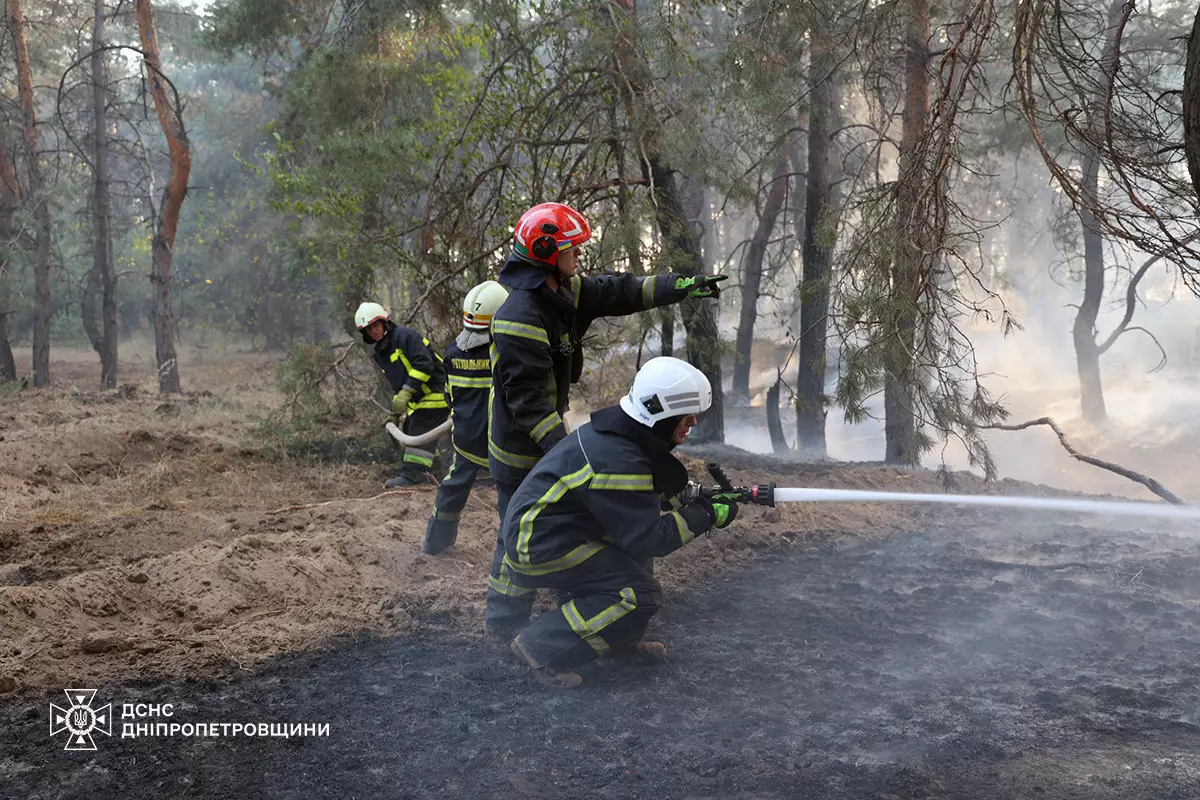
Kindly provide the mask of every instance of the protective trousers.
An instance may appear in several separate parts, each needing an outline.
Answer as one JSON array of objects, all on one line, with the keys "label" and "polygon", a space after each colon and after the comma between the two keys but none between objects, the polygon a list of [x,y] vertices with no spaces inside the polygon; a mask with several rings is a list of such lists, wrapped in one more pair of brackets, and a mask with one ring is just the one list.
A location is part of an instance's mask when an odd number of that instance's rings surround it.
[{"label": "protective trousers", "polygon": [[465,507],[479,471],[484,469],[455,450],[450,471],[439,487],[435,502],[434,512],[428,523],[423,547],[423,551],[428,554],[435,554],[452,546],[456,541],[460,516]]},{"label": "protective trousers", "polygon": [[[435,461],[438,456],[438,442],[422,448],[414,447],[403,447],[403,466],[400,475],[424,481],[433,475]],[[435,409],[417,409],[408,414],[401,425],[401,431],[410,436],[417,436],[440,426],[450,414],[448,408],[437,408]]]},{"label": "protective trousers", "polygon": [[522,573],[509,569],[513,582],[530,589],[546,587],[569,594],[571,598],[558,608],[541,616],[519,635],[522,647],[539,667],[548,667],[556,671],[571,670],[600,656],[625,654],[633,651],[635,642],[643,636],[648,623],[662,603],[662,586],[640,563],[621,550],[608,546],[579,565],[562,571],[542,575]]},{"label": "protective trousers", "polygon": [[[504,563],[505,545],[499,531],[488,581],[487,598],[485,608],[485,626],[489,632],[499,635],[512,635],[529,621],[536,590],[513,584],[510,572]],[[518,487],[497,481],[497,507],[501,522],[500,531],[512,497]]]}]

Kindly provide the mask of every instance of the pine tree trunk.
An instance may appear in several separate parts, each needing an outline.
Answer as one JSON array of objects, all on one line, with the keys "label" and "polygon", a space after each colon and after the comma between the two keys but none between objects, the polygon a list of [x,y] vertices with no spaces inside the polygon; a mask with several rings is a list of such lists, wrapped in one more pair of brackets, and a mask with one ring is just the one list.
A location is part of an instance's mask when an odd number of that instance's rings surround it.
[{"label": "pine tree trunk", "polygon": [[[1073,324],[1073,340],[1076,351],[1082,416],[1088,422],[1099,425],[1108,420],[1099,364],[1100,350],[1096,340],[1096,323],[1103,300],[1105,285],[1105,269],[1101,228],[1089,204],[1098,202],[1100,155],[1093,145],[1085,151],[1082,187],[1086,202],[1078,210],[1082,228],[1084,248],[1084,293]],[[1104,76],[1115,76],[1117,63],[1121,19],[1125,9],[1125,0],[1112,0],[1108,10],[1108,28],[1105,46],[1100,58],[1100,65]],[[1089,109],[1095,137],[1103,132],[1103,111],[1098,97]]]},{"label": "pine tree trunk", "polygon": [[748,247],[743,269],[740,317],[736,338],[736,356],[734,364],[731,393],[735,402],[748,403],[750,398],[749,383],[754,331],[757,315],[757,305],[761,291],[764,262],[769,241],[787,194],[788,163],[786,142],[780,142],[780,150],[773,168],[772,177],[755,232]]},{"label": "pine tree trunk", "polygon": [[108,129],[106,101],[107,71],[103,50],[104,15],[105,9],[104,0],[95,0],[91,62],[93,91],[94,181],[93,210],[93,273],[101,287],[102,297],[101,329],[97,349],[101,362],[101,387],[108,389],[115,388],[117,381],[117,337],[116,280],[113,267],[110,227],[110,193]]},{"label": "pine tree trunk", "polygon": [[665,307],[662,312],[662,317],[660,337],[660,355],[669,357],[674,355],[675,316],[673,307]]},{"label": "pine tree trunk", "polygon": [[[724,442],[723,397],[721,375],[720,348],[717,321],[717,303],[711,300],[689,301],[682,303],[681,312],[687,332],[686,347],[689,362],[707,375],[713,388],[713,402],[711,408],[702,415],[690,438],[693,443]],[[655,216],[665,247],[679,259],[678,273],[691,275],[703,274],[704,266],[698,238],[691,230],[673,177],[662,164],[661,158],[655,149],[649,157],[651,175],[657,194]]]},{"label": "pine tree trunk", "polygon": [[36,126],[34,94],[21,0],[8,0],[10,31],[15,42],[18,91],[23,121],[23,130],[29,169],[28,196],[37,230],[34,252],[35,299],[36,311],[32,357],[35,386],[44,386],[50,383],[50,326],[52,314],[50,275],[51,241],[51,216],[42,176]]},{"label": "pine tree trunk", "polygon": [[827,454],[825,393],[827,330],[831,269],[837,226],[835,190],[830,165],[830,159],[837,116],[836,87],[833,72],[835,62],[827,42],[818,34],[813,36],[812,79],[809,97],[808,159],[805,196],[805,220],[803,236],[803,282],[801,288],[800,341],[797,383],[797,446],[803,456],[824,458]]},{"label": "pine tree trunk", "polygon": [[1185,150],[1190,177],[1197,195],[1200,196],[1200,10],[1198,10],[1187,42],[1184,80],[1182,100],[1183,106],[1184,140]]},{"label": "pine tree trunk", "polygon": [[[1084,294],[1073,323],[1073,339],[1076,352],[1080,389],[1081,410],[1084,420],[1094,424],[1101,424],[1108,420],[1099,365],[1100,352],[1096,340],[1096,324],[1104,293],[1105,271],[1102,238],[1093,214],[1087,207],[1080,209],[1084,248]],[[1085,157],[1083,186],[1086,192],[1095,197],[1098,190],[1098,157],[1094,152]]]},{"label": "pine tree trunk", "polygon": [[19,185],[15,168],[0,138],[0,380],[9,381],[17,380],[16,365],[7,331],[7,320],[10,310],[8,305],[10,296],[8,282],[8,276],[11,252],[16,235],[12,221],[20,201]]},{"label": "pine tree trunk", "polygon": [[892,262],[892,333],[887,345],[884,388],[886,463],[916,465],[920,456],[917,437],[913,386],[921,378],[915,364],[914,350],[921,289],[921,263],[923,248],[918,232],[922,227],[918,218],[917,201],[923,176],[917,151],[926,127],[929,110],[928,73],[930,21],[928,0],[908,0],[905,67],[906,94],[902,122],[897,199],[897,243]]},{"label": "pine tree trunk", "polygon": [[147,76],[159,121],[167,141],[170,158],[170,174],[161,199],[152,246],[152,280],[154,292],[156,355],[161,393],[176,393],[181,391],[178,363],[175,349],[171,297],[171,277],[173,252],[180,213],[186,193],[191,164],[191,154],[178,99],[164,77],[151,0],[134,0]]}]

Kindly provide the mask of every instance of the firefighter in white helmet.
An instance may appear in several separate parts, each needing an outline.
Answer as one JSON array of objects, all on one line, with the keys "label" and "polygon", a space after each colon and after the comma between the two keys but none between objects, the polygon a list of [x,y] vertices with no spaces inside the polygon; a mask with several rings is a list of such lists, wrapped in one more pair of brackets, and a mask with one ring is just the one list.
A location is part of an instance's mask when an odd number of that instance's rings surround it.
[{"label": "firefighter in white helmet", "polygon": [[[355,324],[366,344],[374,344],[373,359],[383,372],[394,393],[391,408],[391,421],[400,426],[404,433],[415,436],[429,431],[444,423],[449,412],[444,394],[446,378],[442,360],[432,349],[429,340],[412,328],[394,324],[383,306],[374,302],[363,302],[355,313]],[[437,484],[432,473],[436,456],[436,444],[433,449],[405,447],[403,457],[404,465],[400,473],[385,483],[386,488]]]},{"label": "firefighter in white helmet", "polygon": [[549,588],[568,594],[572,599],[540,617],[510,642],[513,653],[543,681],[557,687],[573,687],[583,681],[574,669],[600,655],[636,654],[658,658],[666,656],[666,646],[642,639],[648,622],[662,602],[662,587],[643,564],[646,559],[671,553],[712,528],[725,528],[737,515],[737,504],[731,497],[707,498],[702,495],[686,505],[678,499],[688,483],[686,468],[671,454],[711,403],[712,388],[706,376],[686,361],[660,356],[647,362],[639,371],[628,394],[617,405],[601,409],[541,459],[513,495],[501,527],[505,552],[500,577],[516,596],[531,598],[535,588]]},{"label": "firefighter in white helmet", "polygon": [[489,280],[472,288],[463,302],[463,329],[444,355],[452,420],[453,462],[449,473],[439,488],[433,514],[428,523],[422,551],[428,554],[436,554],[452,546],[457,538],[459,518],[480,470],[488,470],[488,398],[491,385],[491,365],[489,351],[491,340],[489,329],[493,314],[507,296],[507,290],[497,282]]}]

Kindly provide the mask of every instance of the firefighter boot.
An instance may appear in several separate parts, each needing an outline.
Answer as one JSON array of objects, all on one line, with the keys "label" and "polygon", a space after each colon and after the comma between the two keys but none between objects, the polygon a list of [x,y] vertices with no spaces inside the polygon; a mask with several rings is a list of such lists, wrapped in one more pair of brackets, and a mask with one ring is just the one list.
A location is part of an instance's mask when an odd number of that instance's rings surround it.
[{"label": "firefighter boot", "polygon": [[667,649],[664,643],[639,639],[634,644],[634,651],[646,659],[656,661],[661,661],[667,659]]},{"label": "firefighter boot", "polygon": [[432,518],[428,521],[427,528],[422,550],[424,554],[435,555],[449,548],[455,544],[458,532],[458,521],[442,520]]},{"label": "firefighter boot", "polygon": [[582,682],[582,677],[576,672],[569,670],[556,671],[546,666],[539,666],[534,658],[526,652],[520,641],[520,635],[512,639],[510,648],[515,657],[522,663],[531,668],[539,681],[546,685],[556,688],[573,688],[579,686]]}]

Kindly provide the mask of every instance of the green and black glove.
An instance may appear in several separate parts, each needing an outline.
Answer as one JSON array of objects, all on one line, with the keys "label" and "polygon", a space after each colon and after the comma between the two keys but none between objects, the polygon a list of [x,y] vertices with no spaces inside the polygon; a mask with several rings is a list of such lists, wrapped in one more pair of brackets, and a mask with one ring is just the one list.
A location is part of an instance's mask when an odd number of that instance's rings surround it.
[{"label": "green and black glove", "polygon": [[407,410],[413,396],[413,390],[406,387],[394,395],[392,402],[392,412],[390,420],[393,424],[399,425],[401,421],[407,413]]},{"label": "green and black glove", "polygon": [[702,276],[682,277],[676,280],[675,290],[687,290],[687,296],[697,298],[715,298],[720,296],[720,288],[719,283],[728,279],[726,275],[700,275]]},{"label": "green and black glove", "polygon": [[734,494],[716,494],[710,497],[710,501],[714,516],[714,527],[720,529],[726,527],[735,520],[738,512],[738,501],[741,495]]}]

